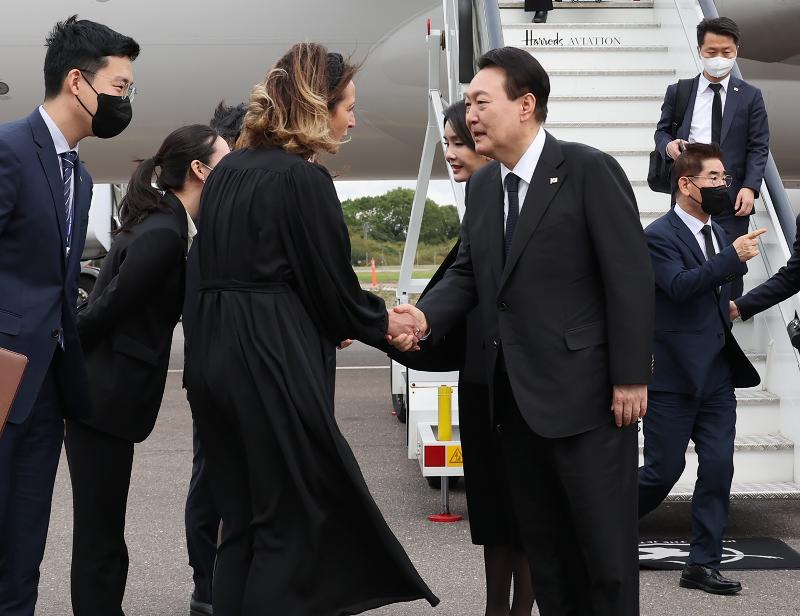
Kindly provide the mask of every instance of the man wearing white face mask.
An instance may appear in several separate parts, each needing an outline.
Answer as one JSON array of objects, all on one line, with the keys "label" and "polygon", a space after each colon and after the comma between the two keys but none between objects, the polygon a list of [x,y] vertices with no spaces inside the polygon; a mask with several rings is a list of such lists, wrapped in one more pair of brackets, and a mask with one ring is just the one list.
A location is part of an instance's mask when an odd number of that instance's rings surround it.
[{"label": "man wearing white face mask", "polygon": [[[766,111],[761,90],[731,75],[736,59],[740,38],[740,30],[734,21],[725,17],[702,20],[697,27],[698,50],[704,71],[692,80],[691,89],[683,105],[679,101],[679,83],[668,86],[655,135],[656,149],[666,157],[676,159],[687,143],[717,143],[721,147],[725,168],[733,179],[728,191],[731,203],[727,211],[715,217],[715,221],[722,226],[730,237],[739,237],[747,233],[751,213],[763,179],[769,149],[769,130]],[[683,115],[678,120],[677,132],[672,131],[673,117],[676,108],[686,107]],[[743,284],[740,279],[733,284],[732,295],[740,296]]]}]

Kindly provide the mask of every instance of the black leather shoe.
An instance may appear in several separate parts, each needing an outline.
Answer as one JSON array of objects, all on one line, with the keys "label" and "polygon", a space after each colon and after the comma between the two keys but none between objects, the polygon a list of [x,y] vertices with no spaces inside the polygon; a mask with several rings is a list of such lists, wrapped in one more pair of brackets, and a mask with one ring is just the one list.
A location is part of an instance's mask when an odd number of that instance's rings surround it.
[{"label": "black leather shoe", "polygon": [[532,20],[533,23],[546,23],[548,15],[548,11],[536,11]]},{"label": "black leather shoe", "polygon": [[213,616],[213,608],[211,604],[203,602],[197,600],[193,594],[190,598],[190,609],[189,616]]},{"label": "black leather shoe", "polygon": [[699,589],[712,594],[727,595],[735,594],[741,591],[742,587],[740,582],[726,578],[720,574],[718,570],[702,565],[688,564],[684,566],[680,579],[679,584],[682,588]]}]

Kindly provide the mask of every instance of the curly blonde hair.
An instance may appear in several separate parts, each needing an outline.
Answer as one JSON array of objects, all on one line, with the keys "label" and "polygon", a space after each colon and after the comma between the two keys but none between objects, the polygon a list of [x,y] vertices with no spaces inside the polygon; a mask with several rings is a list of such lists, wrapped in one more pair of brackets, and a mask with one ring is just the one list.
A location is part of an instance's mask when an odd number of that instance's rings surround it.
[{"label": "curly blonde hair", "polygon": [[321,151],[334,152],[341,143],[331,135],[329,124],[330,113],[341,98],[344,90],[358,71],[358,67],[338,54],[330,54],[325,46],[315,43],[298,43],[293,46],[267,74],[263,82],[256,84],[253,88],[237,146],[247,148],[278,147],[309,159]]}]

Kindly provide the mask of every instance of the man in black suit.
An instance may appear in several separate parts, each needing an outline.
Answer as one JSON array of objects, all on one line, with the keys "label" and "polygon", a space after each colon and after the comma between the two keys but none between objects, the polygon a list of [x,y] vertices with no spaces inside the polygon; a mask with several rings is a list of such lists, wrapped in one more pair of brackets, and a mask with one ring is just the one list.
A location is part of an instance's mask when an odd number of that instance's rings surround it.
[{"label": "man in black suit", "polygon": [[741,590],[741,583],[723,577],[719,571],[732,477],[736,413],[735,387],[752,387],[761,380],[730,332],[729,303],[732,282],[740,277],[748,260],[758,254],[756,237],[766,231],[762,229],[738,238],[732,243],[712,218],[725,207],[730,176],[726,175],[718,145],[689,144],[672,168],[676,183],[676,206],[645,229],[656,280],[656,322],[654,352],[654,376],[649,388],[648,411],[644,421],[644,463],[639,476],[639,516],[645,516],[662,502],[684,471],[686,446],[692,439],[700,462],[692,502],[692,536],[689,559],[681,575],[680,586],[718,594],[735,594]]},{"label": "man in black suit", "polygon": [[[717,143],[721,148],[726,171],[733,178],[728,190],[730,201],[724,212],[714,218],[732,239],[746,234],[749,226],[749,218],[760,190],[768,157],[769,133],[767,115],[761,90],[731,75],[736,58],[741,34],[736,23],[727,17],[702,20],[697,27],[698,50],[704,69],[694,80],[686,110],[674,140],[671,131],[672,115],[676,104],[677,84],[668,86],[662,107],[662,113],[654,136],[657,150],[665,157],[676,159],[686,143]],[[733,285],[731,297],[739,297],[744,287],[740,277]]]},{"label": "man in black suit", "polygon": [[543,130],[550,87],[547,73],[530,54],[510,46],[485,53],[466,94],[468,121],[478,153],[495,159],[471,177],[458,256],[441,281],[415,307],[404,305],[394,310],[412,312],[432,343],[442,338],[476,304],[482,317],[487,375],[492,391],[492,420],[503,453],[515,514],[529,559],[540,613],[544,616],[565,614],[627,616],[639,614],[637,528],[637,420],[644,414],[651,363],[653,316],[653,277],[633,192],[623,171],[612,157],[582,144],[560,142]]},{"label": "man in black suit", "polygon": [[92,179],[78,156],[79,142],[86,136],[112,137],[122,131],[131,119],[132,63],[139,53],[138,43],[100,24],[72,17],[56,25],[48,37],[44,65],[45,101],[29,117],[0,126],[0,346],[28,356],[29,363],[0,442],[0,613],[4,616],[32,616],[35,610],[40,565],[45,547],[53,488],[64,432],[64,419],[85,416],[89,406],[87,378],[75,323],[78,279],[92,193]]}]

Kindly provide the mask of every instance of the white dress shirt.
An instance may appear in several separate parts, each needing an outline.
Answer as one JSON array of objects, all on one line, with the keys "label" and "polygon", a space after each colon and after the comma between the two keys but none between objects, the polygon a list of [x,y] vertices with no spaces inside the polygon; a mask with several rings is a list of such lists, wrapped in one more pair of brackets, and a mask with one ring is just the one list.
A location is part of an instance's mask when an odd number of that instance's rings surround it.
[{"label": "white dress shirt", "polygon": [[[711,225],[711,217],[706,224],[701,221],[683,210],[677,203],[674,208],[675,212],[678,216],[686,225],[694,236],[704,256],[708,259],[706,251],[705,237],[702,232],[702,230],[705,224]],[[712,242],[717,255],[720,251],[716,235],[712,229]]]},{"label": "white dress shirt", "polygon": [[501,163],[501,178],[504,194],[504,231],[509,208],[508,201],[508,196],[505,190],[505,179],[508,174],[512,172],[520,178],[518,188],[518,193],[520,214],[533,176],[545,144],[546,138],[546,132],[543,127],[540,127],[538,132],[534,139],[516,165],[513,170],[509,169],[505,165]]},{"label": "white dress shirt", "polygon": [[189,249],[190,249],[195,236],[197,235],[197,229],[195,224],[192,218],[187,211],[186,213],[187,219],[187,253]]},{"label": "white dress shirt", "polygon": [[[702,72],[699,77],[697,92],[691,123],[688,142],[693,143],[711,143],[712,139],[712,108],[714,96],[714,91],[709,87],[711,83]],[[726,97],[730,79],[730,74],[720,82],[722,86],[720,93],[723,115],[724,116]]]},{"label": "white dress shirt", "polygon": [[[56,153],[58,156],[58,166],[63,182],[63,171],[62,160],[60,155],[69,151],[74,151],[78,154],[78,146],[73,148],[69,146],[66,138],[53,120],[41,105],[39,111],[49,131],[54,144]],[[73,171],[72,183],[70,187],[69,202],[70,208],[74,210],[74,199],[75,171]]]}]

